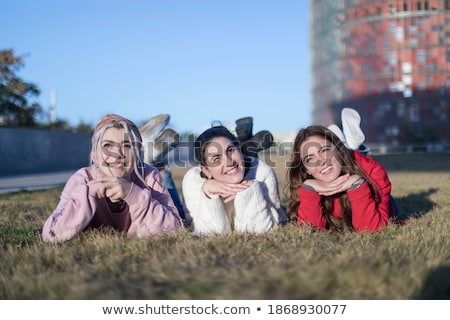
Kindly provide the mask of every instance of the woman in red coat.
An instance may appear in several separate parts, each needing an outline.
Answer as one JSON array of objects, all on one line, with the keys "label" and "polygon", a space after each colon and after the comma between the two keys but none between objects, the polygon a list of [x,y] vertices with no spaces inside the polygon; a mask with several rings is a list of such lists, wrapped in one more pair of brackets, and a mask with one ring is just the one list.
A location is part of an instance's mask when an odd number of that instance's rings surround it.
[{"label": "woman in red coat", "polygon": [[395,209],[391,197],[391,183],[383,166],[369,157],[363,155],[357,151],[348,149],[335,133],[326,127],[320,126],[310,126],[299,131],[295,139],[291,161],[287,174],[288,187],[290,192],[288,206],[288,214],[291,219],[296,219],[299,224],[309,224],[318,229],[326,229],[340,232],[345,230],[362,231],[376,231],[386,226],[391,219],[395,220]]}]

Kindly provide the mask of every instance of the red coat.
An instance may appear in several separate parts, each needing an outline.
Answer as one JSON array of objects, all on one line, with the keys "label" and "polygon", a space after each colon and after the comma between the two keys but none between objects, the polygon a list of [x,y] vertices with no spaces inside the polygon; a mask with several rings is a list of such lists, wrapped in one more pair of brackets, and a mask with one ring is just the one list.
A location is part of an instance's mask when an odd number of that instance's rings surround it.
[{"label": "red coat", "polygon": [[[388,177],[387,172],[382,165],[375,161],[370,157],[365,156],[355,150],[354,155],[357,162],[373,181],[378,191],[378,199],[375,199],[371,193],[368,183],[364,182],[361,186],[353,190],[347,190],[347,194],[352,208],[352,225],[356,231],[376,231],[387,225],[390,218],[395,218],[395,210],[390,198],[391,188],[391,183]],[[299,188],[298,224],[310,223],[316,228],[321,229],[325,229],[326,225],[326,221],[322,214],[322,209],[320,203],[321,196],[316,192],[302,188]],[[332,215],[341,218],[342,214],[339,197],[335,196],[333,200],[333,210]]]}]

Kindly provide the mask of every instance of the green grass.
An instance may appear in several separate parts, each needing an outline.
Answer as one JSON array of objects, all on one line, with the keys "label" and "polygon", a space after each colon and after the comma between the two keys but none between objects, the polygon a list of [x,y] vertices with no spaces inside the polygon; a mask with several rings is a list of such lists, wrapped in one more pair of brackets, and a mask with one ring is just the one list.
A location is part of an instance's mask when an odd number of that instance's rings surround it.
[{"label": "green grass", "polygon": [[[425,154],[375,157],[388,168],[393,187],[393,194],[407,222],[404,226],[390,225],[382,231],[374,233],[351,233],[338,235],[315,231],[307,227],[289,225],[262,235],[241,234],[223,235],[208,238],[192,236],[185,230],[173,235],[165,235],[144,239],[126,238],[108,230],[89,232],[69,242],[55,245],[43,243],[39,235],[44,221],[57,204],[62,187],[30,192],[24,191],[0,196],[0,299],[450,299],[450,154]],[[285,183],[284,159],[278,159],[275,166],[280,182],[281,191]],[[175,168],[173,172],[178,187],[185,169]],[[283,195],[282,202],[287,203]]]}]

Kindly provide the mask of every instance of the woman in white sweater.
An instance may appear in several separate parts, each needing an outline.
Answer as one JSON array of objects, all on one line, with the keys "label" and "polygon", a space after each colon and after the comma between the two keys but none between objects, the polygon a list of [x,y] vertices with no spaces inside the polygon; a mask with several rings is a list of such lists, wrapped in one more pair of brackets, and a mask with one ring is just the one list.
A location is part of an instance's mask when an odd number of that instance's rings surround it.
[{"label": "woman in white sweater", "polygon": [[286,215],[280,204],[280,200],[277,179],[274,169],[256,158],[250,157],[244,157],[239,148],[239,143],[236,137],[224,126],[216,126],[208,129],[199,136],[195,142],[195,156],[200,165],[189,169],[183,178],[182,189],[187,218],[190,222],[194,234],[205,235],[228,233],[233,231],[259,233],[265,232],[275,228],[278,224],[286,222]]}]

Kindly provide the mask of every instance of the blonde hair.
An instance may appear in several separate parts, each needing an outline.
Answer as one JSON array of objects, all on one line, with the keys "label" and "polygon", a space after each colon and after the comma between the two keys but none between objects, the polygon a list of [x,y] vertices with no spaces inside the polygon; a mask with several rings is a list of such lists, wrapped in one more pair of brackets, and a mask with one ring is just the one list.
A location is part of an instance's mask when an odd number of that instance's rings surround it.
[{"label": "blonde hair", "polygon": [[136,125],[131,121],[121,116],[114,114],[107,114],[97,124],[93,134],[91,144],[90,161],[91,165],[100,165],[95,160],[95,156],[101,146],[101,141],[106,130],[110,128],[124,129],[129,136],[132,147],[132,151],[134,158],[133,164],[134,168],[134,172],[143,185],[148,188],[144,178],[144,169],[142,137]]}]

